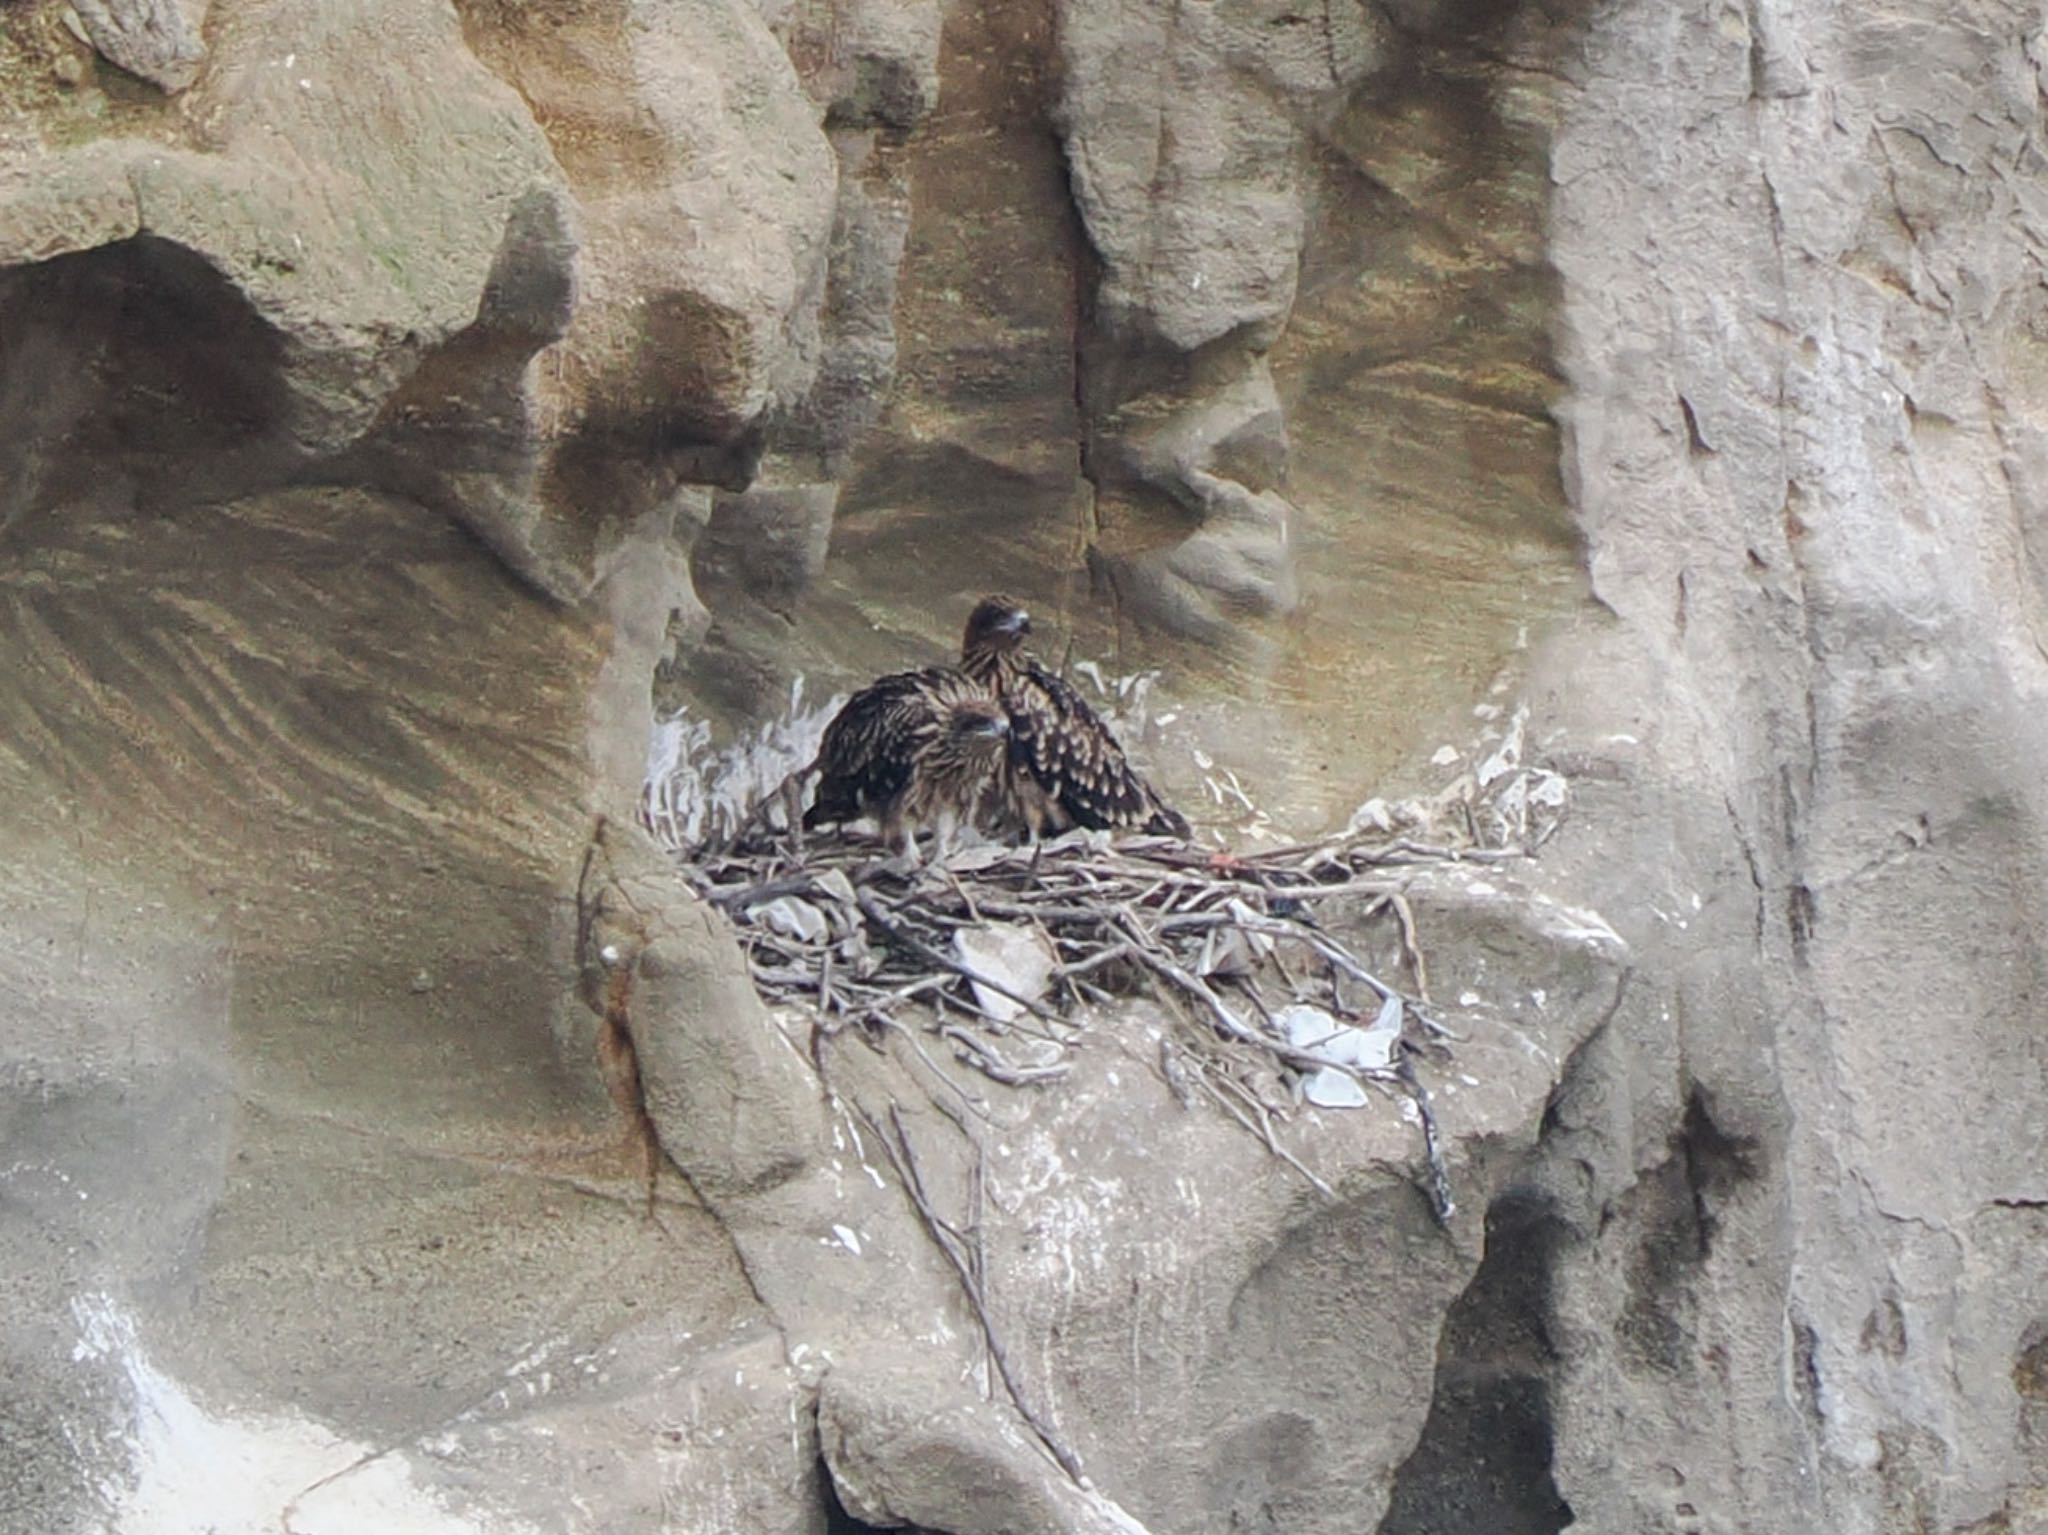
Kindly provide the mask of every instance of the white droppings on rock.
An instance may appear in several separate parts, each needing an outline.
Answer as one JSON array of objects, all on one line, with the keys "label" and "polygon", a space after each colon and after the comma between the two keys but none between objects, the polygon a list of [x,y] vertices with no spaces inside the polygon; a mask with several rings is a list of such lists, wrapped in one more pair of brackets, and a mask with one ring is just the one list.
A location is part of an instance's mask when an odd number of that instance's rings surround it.
[{"label": "white droppings on rock", "polygon": [[111,1364],[122,1375],[124,1406],[114,1424],[72,1425],[75,1442],[123,1452],[127,1463],[92,1468],[107,1535],[185,1535],[201,1529],[220,1535],[271,1535],[282,1526],[300,1535],[336,1535],[369,1528],[395,1535],[532,1535],[531,1525],[493,1515],[487,1524],[447,1508],[434,1493],[414,1482],[409,1457],[345,1438],[303,1416],[286,1412],[232,1415],[201,1407],[182,1385],[152,1363],[126,1310],[104,1293],[74,1296],[70,1310],[80,1332],[71,1355],[79,1363]]}]

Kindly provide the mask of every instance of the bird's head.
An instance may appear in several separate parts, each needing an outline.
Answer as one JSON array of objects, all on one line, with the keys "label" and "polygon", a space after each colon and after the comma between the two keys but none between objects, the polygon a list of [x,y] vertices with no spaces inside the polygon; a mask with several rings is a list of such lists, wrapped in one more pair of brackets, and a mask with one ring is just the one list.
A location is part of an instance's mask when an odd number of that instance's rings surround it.
[{"label": "bird's head", "polygon": [[975,699],[962,702],[954,706],[947,720],[947,733],[956,747],[971,754],[992,754],[1002,749],[1010,732],[1010,722],[1007,713],[992,700]]},{"label": "bird's head", "polygon": [[1010,597],[998,594],[984,597],[970,614],[963,639],[963,656],[985,653],[1003,653],[1017,648],[1031,632],[1030,615],[1022,605]]}]

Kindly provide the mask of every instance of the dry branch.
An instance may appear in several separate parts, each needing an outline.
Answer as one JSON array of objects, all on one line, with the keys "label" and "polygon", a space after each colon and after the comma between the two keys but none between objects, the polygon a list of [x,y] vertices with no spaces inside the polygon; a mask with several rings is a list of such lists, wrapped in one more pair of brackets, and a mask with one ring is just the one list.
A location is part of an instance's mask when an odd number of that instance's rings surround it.
[{"label": "dry branch", "polygon": [[914,1149],[901,1116],[900,1106],[892,1100],[890,1108],[891,1137],[862,1109],[860,1116],[877,1138],[933,1242],[953,1268],[979,1324],[993,1365],[1017,1411],[1076,1485],[1084,1490],[1091,1486],[1078,1456],[1033,1406],[1017,1378],[988,1307],[982,1280],[978,1241],[971,1244],[961,1231],[938,1214],[930,1199]]}]

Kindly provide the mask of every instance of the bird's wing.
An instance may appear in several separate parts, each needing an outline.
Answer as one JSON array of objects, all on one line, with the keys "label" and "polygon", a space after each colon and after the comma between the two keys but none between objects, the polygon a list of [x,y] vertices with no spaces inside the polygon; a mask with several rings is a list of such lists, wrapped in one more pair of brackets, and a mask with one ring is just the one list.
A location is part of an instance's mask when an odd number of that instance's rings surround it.
[{"label": "bird's wing", "polygon": [[937,699],[947,673],[938,668],[888,675],[854,694],[827,726],[813,767],[822,775],[814,802],[804,819],[807,827],[851,820],[887,804],[905,789],[922,743],[937,729],[940,715]]},{"label": "bird's wing", "polygon": [[1182,835],[1186,825],[1135,771],[1113,734],[1076,689],[1034,661],[1022,673],[1017,697],[1011,700],[1013,753],[1077,824],[1093,829],[1159,824],[1162,830],[1176,823]]}]

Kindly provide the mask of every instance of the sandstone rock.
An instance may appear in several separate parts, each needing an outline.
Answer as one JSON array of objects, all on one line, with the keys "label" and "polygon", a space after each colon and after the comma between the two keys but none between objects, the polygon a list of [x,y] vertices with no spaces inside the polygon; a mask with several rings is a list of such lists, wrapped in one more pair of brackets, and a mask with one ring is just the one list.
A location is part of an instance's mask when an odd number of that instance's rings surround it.
[{"label": "sandstone rock", "polygon": [[1198,474],[1224,474],[1256,493],[1285,478],[1288,447],[1285,411],[1278,398],[1269,367],[1260,359],[1251,363],[1239,376],[1206,390],[1198,404],[1188,410],[1133,428],[1124,447],[1133,475],[1164,487],[1177,486]]},{"label": "sandstone rock", "polygon": [[641,1319],[604,1348],[585,1355],[533,1358],[486,1409],[387,1458],[352,1470],[300,1502],[293,1522],[302,1529],[342,1532],[375,1513],[378,1480],[395,1481],[390,1462],[397,1461],[418,1502],[437,1504],[464,1521],[453,1528],[544,1528],[568,1515],[590,1529],[625,1527],[664,1531],[753,1530],[823,1535],[826,1507],[814,1432],[790,1429],[791,1412],[809,1410],[776,1336],[706,1337],[687,1374],[677,1375],[674,1324],[655,1311],[649,1295]]},{"label": "sandstone rock", "polygon": [[[2033,775],[2015,766],[2038,756],[2038,588],[1988,573],[1979,552],[2023,535],[2010,472],[2037,389],[2005,342],[2031,282],[2021,250],[2038,217],[1989,165],[2037,113],[2032,65],[1959,8],[1798,18],[1771,6],[1725,37],[1702,15],[1663,35],[1634,12],[1588,37],[1589,88],[1558,143],[1555,253],[1566,284],[1569,466],[1599,595],[1619,613],[1637,663],[1588,646],[1577,692],[1603,731],[1649,725],[1643,768],[1695,809],[1678,848],[1645,857],[1723,909],[1676,944],[1695,955],[1653,1037],[1684,1054],[1697,1096],[1624,1090],[1644,1072],[1621,1034],[1589,1132],[1633,1144],[1637,1165],[1661,1132],[1678,1170],[1646,1171],[1606,1230],[1639,1256],[1571,1260],[1578,1353],[1565,1379],[1559,1482],[1581,1520],[1614,1525],[1667,1517],[1682,1502],[1706,1529],[1774,1522],[1843,1529],[1984,1528],[2025,1517],[2042,1472],[2016,1449],[2020,1406],[2004,1380],[2040,1299],[1998,1263],[2014,1186],[2038,1181],[2007,1098],[1984,1085],[2034,1080],[2039,1064],[1993,1021],[2027,1009],[2003,978],[2043,943],[2031,903],[2011,900],[2043,813]],[[1636,1427],[1632,1476],[1595,1447],[1591,1424],[1622,1411]],[[1653,75],[1677,87],[1667,110],[1619,105]],[[1753,131],[1710,128],[1721,106],[1760,102]],[[1985,1338],[1961,1320],[1978,1305],[2003,1306],[2010,1321]],[[1828,104],[1798,91],[1791,60],[1829,81]],[[1630,712],[1619,701],[1649,683],[1668,703]],[[1621,144],[1669,148],[1649,172]]]},{"label": "sandstone rock", "polygon": [[206,55],[202,36],[209,0],[72,0],[73,7],[94,47],[111,62],[170,91],[178,92],[191,85]]},{"label": "sandstone rock", "polygon": [[[46,260],[141,235],[190,255],[226,311],[272,331],[233,348],[250,392],[274,401],[243,443],[243,489],[290,469],[382,484],[428,500],[470,523],[527,577],[563,597],[588,592],[621,530],[667,499],[680,475],[743,476],[761,417],[798,401],[813,378],[833,175],[829,149],[787,63],[750,10],[708,1],[643,25],[592,17],[576,46],[476,8],[468,37],[562,137],[554,158],[524,104],[476,62],[450,15],[273,7],[220,19],[215,54],[169,139],[113,136],[50,155],[34,149],[0,175],[0,264]],[[587,110],[639,137],[630,175],[577,128]]]},{"label": "sandstone rock", "polygon": [[942,7],[927,0],[891,3],[868,0],[856,6],[844,41],[853,78],[844,96],[832,104],[832,120],[850,126],[878,126],[905,132],[911,130],[931,112],[938,100],[937,58]]},{"label": "sandstone rock", "polygon": [[[2038,1115],[2044,543],[2048,407],[2033,184],[2044,46],[2022,7],[1395,3],[1368,11],[964,8],[654,6],[341,8],[221,3],[202,70],[174,101],[111,75],[59,92],[34,19],[0,38],[0,550],[10,602],[0,613],[0,1263],[0,1524],[39,1529],[826,1528],[823,1456],[852,1518],[951,1529],[1345,1530],[1989,1531],[2039,1523],[2048,1443]],[[1338,1191],[1326,1201],[1251,1134],[1156,1079],[1163,1019],[1138,1006],[1095,1017],[1059,1092],[989,1089],[924,1039],[821,1036],[814,1070],[753,998],[729,942],[626,826],[656,656],[702,718],[743,719],[785,689],[949,653],[967,600],[1018,585],[1080,657],[1166,673],[1183,734],[1153,735],[1198,792],[1241,780],[1284,829],[1335,826],[1387,770],[1475,772],[1527,667],[1527,750],[1572,778],[1574,810],[1532,867],[1400,880],[1461,1033],[1453,1061],[1423,1060],[1462,1208],[1446,1232],[1415,1187],[1419,1134],[1393,1101],[1287,1119],[1284,1144]],[[1081,1454],[1105,1501],[1070,1491],[984,1382],[978,1325],[874,1136],[901,1123],[941,1212],[982,1241],[989,1312],[1029,1397]]]},{"label": "sandstone rock", "polygon": [[575,311],[578,246],[566,200],[551,191],[530,193],[513,206],[471,323],[426,358],[385,404],[372,428],[330,463],[327,473],[364,478],[411,495],[469,526],[507,564],[544,589],[565,593],[587,589],[599,575],[598,527],[587,520],[552,518],[538,492],[537,473],[545,448],[535,435],[530,375],[537,353],[561,340]]},{"label": "sandstone rock", "polygon": [[582,246],[577,312],[550,368],[533,379],[536,412],[574,441],[539,465],[542,501],[559,517],[598,502],[634,515],[666,497],[679,477],[744,479],[755,445],[744,440],[768,412],[793,405],[807,391],[817,368],[817,325],[833,202],[834,169],[829,145],[789,63],[754,11],[736,0],[699,0],[686,7],[621,5],[538,28],[519,10],[480,0],[463,8],[466,34],[482,58],[517,88],[544,127],[577,199]]},{"label": "sandstone rock", "polygon": [[[640,1318],[657,1316],[639,1388],[648,1420],[705,1351],[676,1336],[719,1337],[762,1318],[721,1228],[665,1186],[656,1207],[679,1245],[650,1240],[643,1162],[589,1055],[564,1057],[548,1023],[573,968],[575,883],[595,815],[641,759],[651,639],[544,603],[445,517],[360,491],[309,488],[143,518],[86,500],[21,528],[6,557],[19,599],[0,634],[13,686],[0,713],[0,777],[9,803],[5,987],[25,1004],[0,1010],[9,1197],[0,1232],[16,1281],[7,1332],[7,1515],[44,1528],[270,1527],[304,1494],[302,1529],[343,1528],[396,1506],[432,1519],[436,1430],[479,1412],[540,1455],[548,1415]],[[534,1481],[508,1477],[476,1495],[495,1512],[555,1507]],[[640,685],[623,714],[603,679],[613,651],[630,650]],[[247,1456],[250,1474],[224,1489],[217,1469],[225,1455]],[[787,1396],[776,1398],[775,1434],[786,1447]],[[38,720],[72,720],[61,746]]]},{"label": "sandstone rock", "polygon": [[958,1397],[943,1373],[895,1358],[856,1357],[835,1366],[821,1386],[818,1432],[840,1502],[853,1516],[875,1527],[941,1529],[967,1535],[1124,1535],[1135,1528],[1130,1519],[1074,1486],[1015,1417],[983,1402]]},{"label": "sandstone rock", "polygon": [[755,598],[786,602],[802,592],[823,568],[840,488],[834,483],[767,486],[715,497],[709,524],[694,546],[693,564],[701,590],[714,594],[722,587],[735,587]]},{"label": "sandstone rock", "polygon": [[661,1147],[713,1199],[759,1191],[800,1174],[817,1152],[823,1128],[816,1081],[761,1008],[723,920],[682,885],[669,863],[636,827],[608,828],[594,848],[579,891],[581,994],[592,1011],[629,1036],[637,1087]]},{"label": "sandstone rock", "polygon": [[[1109,535],[1093,553],[1093,567],[1131,614],[1213,646],[1245,638],[1243,620],[1288,612],[1297,600],[1286,499],[1270,486],[1285,462],[1260,466],[1254,486],[1219,477],[1196,439],[1230,430],[1215,419],[1252,412],[1285,438],[1263,353],[1279,338],[1292,312],[1315,179],[1306,133],[1383,55],[1382,21],[1363,10],[1330,8],[1311,16],[1279,3],[1224,6],[1196,14],[1170,7],[1120,9],[1078,1],[1062,8],[1064,80],[1059,115],[1078,207],[1102,267],[1091,305],[1098,356],[1084,377],[1099,520]],[[1196,369],[1161,368],[1147,352],[1218,353]],[[1182,513],[1182,527],[1163,539],[1156,502],[1161,494]],[[1125,432],[1151,440],[1125,445]]]},{"label": "sandstone rock", "polygon": [[1184,352],[1236,333],[1260,349],[1276,337],[1291,311],[1306,216],[1299,117],[1311,117],[1375,65],[1382,45],[1375,16],[1361,8],[1330,8],[1308,15],[1282,0],[1254,0],[1192,12],[1166,4],[1124,9],[1076,0],[1062,6],[1061,46],[1066,78],[1060,112],[1079,207],[1105,268],[1096,305],[1110,333],[1158,339]]},{"label": "sandstone rock", "polygon": [[[55,375],[105,371],[109,403],[162,398],[160,376],[218,333],[217,356],[173,392],[144,442],[92,403],[45,403],[42,436],[103,459],[131,455],[150,466],[135,494],[167,502],[190,490],[191,474],[209,476],[208,493],[250,488],[340,449],[363,432],[427,349],[471,323],[512,204],[552,195],[557,181],[543,141],[512,96],[464,51],[451,16],[399,5],[333,10],[301,4],[221,17],[206,77],[182,101],[184,130],[163,139],[119,136],[13,158],[0,176],[0,266],[51,263],[12,274],[17,303],[36,308],[47,285],[66,285],[83,320],[64,352],[9,356],[10,370],[34,365]],[[168,440],[179,428],[233,444],[232,466],[169,463]],[[44,475],[14,480],[12,516],[33,510]],[[230,394],[232,420],[219,419],[221,394]]]},{"label": "sandstone rock", "polygon": [[1198,386],[1176,402],[1150,396],[1127,402],[1103,427],[1107,440],[1094,449],[1095,478],[1106,507],[1097,503],[1107,532],[1124,518],[1144,525],[1135,508],[1146,494],[1168,497],[1197,530],[1165,547],[1143,547],[1150,540],[1134,532],[1138,549],[1124,554],[1109,535],[1091,552],[1096,569],[1134,611],[1175,632],[1221,644],[1242,643],[1240,626],[1247,617],[1268,617],[1292,611],[1299,596],[1290,527],[1299,514],[1273,486],[1285,478],[1288,448],[1284,414],[1264,359],[1251,359],[1237,378]]},{"label": "sandstone rock", "polygon": [[737,656],[763,624],[786,623],[789,605],[820,570],[851,449],[885,410],[898,356],[894,312],[909,216],[909,190],[897,146],[937,103],[940,8],[926,0],[829,0],[760,7],[825,120],[838,175],[817,311],[803,332],[816,370],[802,389],[778,398],[759,431],[760,460],[747,466],[755,483],[742,490],[735,478],[703,547],[694,551],[707,598],[720,620],[704,659],[707,670],[750,665]]},{"label": "sandstone rock", "polygon": [[932,0],[765,0],[758,8],[789,54],[813,99],[825,109],[827,120],[837,130],[881,130],[895,137],[910,132],[935,108],[940,90],[937,72],[942,8]]},{"label": "sandstone rock", "polygon": [[822,346],[817,380],[800,405],[777,426],[775,452],[791,462],[792,477],[807,460],[815,461],[815,473],[844,477],[854,446],[885,410],[894,378],[897,349],[894,309],[910,219],[909,191],[900,163],[877,147],[874,134],[839,131],[832,136],[840,173],[822,321]]}]

